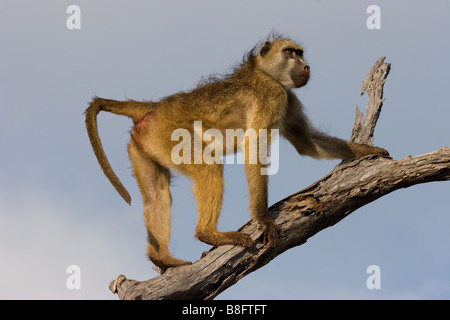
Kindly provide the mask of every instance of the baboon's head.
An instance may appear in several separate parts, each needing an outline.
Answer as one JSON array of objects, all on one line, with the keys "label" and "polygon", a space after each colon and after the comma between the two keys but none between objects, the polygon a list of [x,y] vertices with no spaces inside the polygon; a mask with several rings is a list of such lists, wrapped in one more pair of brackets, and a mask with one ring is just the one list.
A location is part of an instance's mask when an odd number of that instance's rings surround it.
[{"label": "baboon's head", "polygon": [[280,83],[286,88],[298,88],[303,86],[308,82],[310,74],[310,67],[305,61],[303,55],[303,49],[300,45],[293,41],[285,39],[276,39],[271,41],[267,41],[262,45],[256,58],[256,66],[267,73]]}]

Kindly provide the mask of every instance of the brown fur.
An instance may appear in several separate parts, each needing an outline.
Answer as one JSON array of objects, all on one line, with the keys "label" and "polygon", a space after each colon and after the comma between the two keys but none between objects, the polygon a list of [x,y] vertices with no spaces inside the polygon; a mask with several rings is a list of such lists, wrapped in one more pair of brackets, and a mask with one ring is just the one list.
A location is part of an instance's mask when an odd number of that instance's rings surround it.
[{"label": "brown fur", "polygon": [[[98,133],[96,117],[101,110],[133,118],[135,124],[128,150],[134,174],[143,197],[145,222],[148,232],[148,257],[163,270],[190,263],[174,258],[169,251],[171,207],[171,197],[169,186],[171,168],[191,178],[198,205],[198,222],[195,236],[202,241],[215,246],[231,244],[249,247],[253,242],[249,236],[240,232],[218,232],[217,223],[221,211],[224,186],[223,164],[173,164],[170,153],[178,141],[171,141],[171,135],[177,128],[185,128],[193,135],[193,122],[202,120],[203,131],[212,128],[220,130],[225,138],[225,129],[270,129],[279,128],[282,135],[291,142],[300,154],[318,158],[334,158],[349,159],[371,154],[388,154],[384,149],[345,141],[325,134],[315,129],[304,114],[302,104],[290,89],[304,86],[309,78],[309,67],[303,59],[303,48],[292,40],[277,38],[265,42],[257,52],[252,51],[245,62],[225,79],[211,81],[189,92],[172,95],[158,102],[117,101],[98,98],[94,98],[86,112],[87,129],[94,151],[105,174],[128,204],[132,199],[113,171],[102,148]],[[263,163],[249,164],[249,143],[243,145],[246,157],[245,169],[249,191],[250,211],[252,218],[262,226],[267,244],[276,246],[278,228],[268,215],[267,191],[268,177],[260,174]],[[268,130],[268,139],[270,142],[270,130]]]}]

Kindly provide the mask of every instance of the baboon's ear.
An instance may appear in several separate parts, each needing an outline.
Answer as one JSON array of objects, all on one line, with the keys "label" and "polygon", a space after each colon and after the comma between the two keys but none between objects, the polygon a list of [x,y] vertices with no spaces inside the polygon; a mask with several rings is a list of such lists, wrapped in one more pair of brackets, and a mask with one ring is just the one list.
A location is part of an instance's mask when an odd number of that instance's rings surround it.
[{"label": "baboon's ear", "polygon": [[261,47],[260,52],[260,56],[263,57],[268,53],[271,47],[271,42],[267,41],[266,41],[264,45]]}]

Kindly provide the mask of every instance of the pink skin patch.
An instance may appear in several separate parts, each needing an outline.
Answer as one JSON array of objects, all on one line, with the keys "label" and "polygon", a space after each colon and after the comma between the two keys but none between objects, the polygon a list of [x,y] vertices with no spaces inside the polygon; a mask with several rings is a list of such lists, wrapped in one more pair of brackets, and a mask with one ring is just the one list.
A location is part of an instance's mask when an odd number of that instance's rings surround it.
[{"label": "pink skin patch", "polygon": [[154,121],[155,117],[155,111],[151,111],[142,118],[134,121],[134,133],[137,134],[141,134],[147,127],[151,121]]}]

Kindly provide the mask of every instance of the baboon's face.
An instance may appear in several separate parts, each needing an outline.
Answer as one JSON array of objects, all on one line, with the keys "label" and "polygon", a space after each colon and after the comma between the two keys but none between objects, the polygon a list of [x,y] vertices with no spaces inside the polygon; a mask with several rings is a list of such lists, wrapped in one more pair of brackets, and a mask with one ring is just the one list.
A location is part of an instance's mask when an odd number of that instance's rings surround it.
[{"label": "baboon's face", "polygon": [[305,61],[303,55],[303,48],[295,42],[288,40],[276,40],[272,42],[267,42],[261,47],[258,59],[258,64],[261,69],[266,72],[287,88],[298,88],[303,86],[308,82],[310,74],[310,67]]}]

